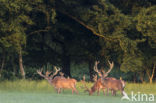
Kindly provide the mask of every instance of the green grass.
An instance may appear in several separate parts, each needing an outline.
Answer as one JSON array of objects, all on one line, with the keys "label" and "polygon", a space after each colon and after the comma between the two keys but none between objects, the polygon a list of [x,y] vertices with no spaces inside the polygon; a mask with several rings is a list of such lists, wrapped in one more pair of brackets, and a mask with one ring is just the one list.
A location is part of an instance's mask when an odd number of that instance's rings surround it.
[{"label": "green grass", "polygon": [[[12,81],[14,82],[8,81],[0,82],[0,103],[131,103],[133,102],[126,101],[122,101],[120,100],[121,96],[119,92],[118,92],[117,96],[110,96],[112,95],[107,96],[103,96],[102,91],[98,97],[96,94],[95,92],[93,96],[88,96],[88,93],[83,93],[84,89],[82,88],[80,88],[84,85],[80,82],[78,82],[77,87],[79,93],[77,96],[76,94],[72,95],[71,90],[64,90],[63,93],[59,94],[57,94],[53,87],[49,85],[47,81],[36,81],[20,80],[16,81]],[[156,84],[141,84],[127,83],[126,86],[125,91],[130,95],[132,90],[135,93],[139,93],[137,92],[143,93],[152,94],[156,95]],[[94,84],[91,83],[87,83],[87,86],[90,87]],[[138,103],[143,103],[141,102],[135,102]],[[155,102],[151,102],[149,103],[153,103]],[[148,103],[147,101],[146,103]]]},{"label": "green grass", "polygon": [[120,98],[118,97],[110,97],[96,96],[80,95],[63,94],[49,93],[27,93],[29,92],[22,93],[16,92],[8,93],[4,92],[0,94],[0,103],[114,103],[114,101],[120,101]]}]

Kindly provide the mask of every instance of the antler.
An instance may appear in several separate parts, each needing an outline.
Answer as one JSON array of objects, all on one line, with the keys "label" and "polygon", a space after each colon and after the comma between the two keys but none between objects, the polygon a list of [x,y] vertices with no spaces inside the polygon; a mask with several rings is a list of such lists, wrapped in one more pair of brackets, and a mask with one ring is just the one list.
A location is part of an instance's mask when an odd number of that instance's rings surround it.
[{"label": "antler", "polygon": [[96,61],[94,67],[94,71],[98,73],[99,76],[104,78],[108,76],[109,72],[110,73],[114,66],[114,62],[110,62],[108,59],[108,62],[110,67],[108,71],[106,72],[103,70],[100,71],[102,72],[99,71],[97,66],[99,63],[99,61]]},{"label": "antler", "polygon": [[90,90],[86,85],[85,79],[85,75],[83,75],[83,78],[82,83],[83,83],[86,90],[84,90],[90,92]]},{"label": "antler", "polygon": [[46,76],[42,74],[42,72],[43,68],[39,69],[41,70],[37,70],[37,73],[41,76],[45,78],[46,78]]},{"label": "antler", "polygon": [[111,63],[108,59],[108,62],[110,66],[109,70],[104,74],[105,76],[105,77],[110,73],[114,66],[114,62]]},{"label": "antler", "polygon": [[97,80],[97,75],[93,75],[93,81],[96,82]]},{"label": "antler", "polygon": [[54,75],[49,76],[52,72],[50,71],[46,71],[45,75],[42,74],[42,72],[43,68],[42,68],[39,70],[37,70],[37,73],[41,76],[45,78],[49,77],[52,78],[60,71],[60,68],[57,69],[54,65],[55,73],[52,74]]},{"label": "antler", "polygon": [[60,71],[60,68],[57,69],[56,65],[55,67],[54,65],[55,73],[52,73],[54,74],[49,77],[52,78]]},{"label": "antler", "polygon": [[94,69],[95,73],[96,71],[100,77],[102,77],[102,73],[99,71],[97,66],[100,62],[99,61],[95,61]]},{"label": "antler", "polygon": [[83,80],[85,83],[85,75],[83,75]]}]

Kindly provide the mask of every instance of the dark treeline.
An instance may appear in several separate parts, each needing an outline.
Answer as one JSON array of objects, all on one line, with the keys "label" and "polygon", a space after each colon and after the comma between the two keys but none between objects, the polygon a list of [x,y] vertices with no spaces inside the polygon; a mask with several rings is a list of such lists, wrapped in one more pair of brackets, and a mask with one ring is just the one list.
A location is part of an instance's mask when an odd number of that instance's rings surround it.
[{"label": "dark treeline", "polygon": [[[140,82],[149,81],[151,84],[156,78],[156,0],[0,0],[0,76],[1,80],[9,79],[11,80],[21,78],[32,79],[36,79],[40,77],[36,74],[36,70],[42,67],[46,68],[47,64],[51,65],[48,69],[52,69],[52,65],[60,67],[65,74],[65,76],[72,76],[71,72],[71,64],[81,65],[83,63],[87,63],[90,79],[95,73],[93,70],[94,62],[99,59],[100,63],[100,68],[108,68],[107,60],[114,61],[115,65],[111,76],[118,77],[123,77],[124,80]],[[81,71],[80,67],[79,71]]]}]

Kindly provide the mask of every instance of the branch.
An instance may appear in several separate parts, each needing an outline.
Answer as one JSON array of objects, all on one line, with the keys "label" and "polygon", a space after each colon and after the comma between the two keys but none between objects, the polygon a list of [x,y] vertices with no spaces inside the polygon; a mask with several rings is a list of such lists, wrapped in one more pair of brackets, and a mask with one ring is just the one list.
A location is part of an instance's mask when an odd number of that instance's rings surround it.
[{"label": "branch", "polygon": [[154,76],[155,70],[155,65],[154,63],[152,74],[151,78],[155,77]]},{"label": "branch", "polygon": [[98,33],[94,30],[95,29],[87,25],[86,24],[75,17],[69,14],[68,13],[57,9],[58,11],[65,15],[66,15],[74,20],[89,30],[95,35],[96,35],[105,39],[110,40],[110,38],[106,38],[105,36],[100,34],[101,33]]},{"label": "branch", "polygon": [[148,72],[150,72],[147,68],[146,70],[148,78],[150,78],[150,73]]},{"label": "branch", "polygon": [[45,30],[47,29],[43,30],[40,30],[34,31],[28,34],[27,36],[31,36],[30,35],[42,32],[48,32],[50,30]]},{"label": "branch", "polygon": [[51,28],[52,27],[48,26],[44,29],[38,30],[32,32],[27,35],[28,36],[38,33],[43,32],[48,32]]}]

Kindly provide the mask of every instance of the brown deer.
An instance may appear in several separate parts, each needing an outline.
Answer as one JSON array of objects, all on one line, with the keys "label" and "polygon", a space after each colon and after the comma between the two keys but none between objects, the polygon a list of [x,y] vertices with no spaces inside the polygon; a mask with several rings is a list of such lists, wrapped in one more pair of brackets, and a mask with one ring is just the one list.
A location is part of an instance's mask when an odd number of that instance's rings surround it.
[{"label": "brown deer", "polygon": [[97,75],[92,76],[95,77],[93,79],[95,82],[93,86],[92,86],[90,90],[86,85],[85,80],[85,76],[83,76],[83,81],[82,81],[84,85],[84,87],[87,89],[85,91],[89,92],[89,95],[91,95],[95,92],[97,91],[97,95],[99,95],[99,91],[102,89],[105,96],[105,87],[106,86],[102,85],[101,78],[97,80]]},{"label": "brown deer", "polygon": [[42,70],[37,70],[37,72],[40,76],[44,78],[48,81],[50,85],[53,85],[55,89],[56,89],[58,94],[61,93],[61,89],[72,89],[72,95],[75,91],[78,95],[78,92],[76,88],[76,82],[78,82],[74,79],[68,79],[63,76],[59,76],[53,77],[61,70],[59,69],[58,69],[55,67],[54,66],[55,72],[53,75],[50,75],[52,72],[47,71],[45,75],[42,74]]},{"label": "brown deer", "polygon": [[[86,89],[85,91],[89,92],[89,95],[91,95],[95,92],[97,91],[97,95],[99,95],[100,90],[103,90],[103,94],[105,95],[105,89],[107,89],[102,83],[101,78],[97,79],[97,75],[93,75],[93,78],[94,84],[91,88],[91,89],[88,88],[85,83],[85,76],[83,76],[83,82]],[[108,80],[116,80],[116,78],[111,77],[109,78],[107,77]]]},{"label": "brown deer", "polygon": [[[65,79],[67,79],[73,81],[75,84],[76,86],[77,80],[73,78],[71,78],[68,76],[69,77]],[[64,73],[62,72],[58,73],[60,74],[61,78],[66,78],[64,77]]]},{"label": "brown deer", "polygon": [[107,95],[110,89],[112,91],[112,95],[116,95],[116,91],[120,90],[122,95],[124,95],[125,91],[124,93],[125,82],[122,80],[118,80],[114,78],[110,77],[112,78],[109,78],[107,77],[109,73],[110,73],[113,68],[114,64],[112,61],[112,64],[109,60],[108,62],[110,66],[109,70],[106,72],[104,70],[101,72],[99,71],[97,66],[99,63],[97,60],[95,63],[95,68],[94,69],[98,74],[101,78],[101,81],[103,85],[107,88]]}]

